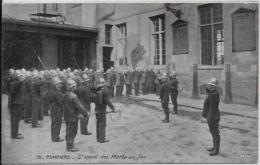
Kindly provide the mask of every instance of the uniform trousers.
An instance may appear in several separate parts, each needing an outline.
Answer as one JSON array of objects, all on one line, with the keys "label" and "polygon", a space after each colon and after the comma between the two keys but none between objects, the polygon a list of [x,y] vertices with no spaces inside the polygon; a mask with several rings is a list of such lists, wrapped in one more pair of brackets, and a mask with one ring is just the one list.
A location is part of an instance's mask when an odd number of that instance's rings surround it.
[{"label": "uniform trousers", "polygon": [[87,134],[88,132],[88,128],[87,128],[89,120],[89,117],[87,116],[81,119],[80,120],[80,126],[81,134]]},{"label": "uniform trousers", "polygon": [[78,126],[78,122],[66,122],[66,135],[65,137],[67,144],[73,144],[74,142],[74,140],[77,134]]},{"label": "uniform trousers", "polygon": [[169,121],[169,101],[163,100],[161,100],[161,105],[164,111],[165,115],[165,120]]},{"label": "uniform trousers", "polygon": [[96,128],[96,132],[97,140],[98,142],[102,142],[106,140],[105,136],[106,134],[106,105],[104,104],[99,104],[101,105],[96,105],[96,124],[97,124]]},{"label": "uniform trousers", "polygon": [[24,98],[24,121],[26,122],[30,121],[29,120],[32,116],[32,99],[30,95],[25,95]]},{"label": "uniform trousers", "polygon": [[14,138],[18,136],[19,124],[21,118],[21,114],[23,107],[23,105],[21,104],[15,104],[12,106],[11,113],[11,137]]},{"label": "uniform trousers", "polygon": [[213,140],[213,144],[214,148],[218,150],[219,152],[220,142],[220,138],[219,125],[219,121],[216,121],[212,120],[214,121],[211,120],[206,121],[208,122],[209,130],[212,136]]},{"label": "uniform trousers", "polygon": [[36,96],[32,97],[32,127],[36,127],[38,122],[39,117],[41,112],[41,101],[40,97],[39,97]]},{"label": "uniform trousers", "polygon": [[55,141],[59,139],[60,132],[62,123],[62,111],[60,110],[55,110],[51,109],[51,137],[52,141]]},{"label": "uniform trousers", "polygon": [[139,95],[139,83],[134,83],[135,95]]},{"label": "uniform trousers", "polygon": [[178,111],[178,107],[177,100],[178,92],[171,92],[171,99],[173,106],[174,104],[174,110],[176,114]]}]

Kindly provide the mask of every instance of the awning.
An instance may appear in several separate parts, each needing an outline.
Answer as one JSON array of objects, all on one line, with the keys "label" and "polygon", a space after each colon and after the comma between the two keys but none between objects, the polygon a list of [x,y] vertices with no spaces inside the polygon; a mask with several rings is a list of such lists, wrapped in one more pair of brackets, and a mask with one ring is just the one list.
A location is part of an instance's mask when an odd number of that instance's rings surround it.
[{"label": "awning", "polygon": [[96,28],[91,28],[79,26],[65,24],[61,24],[49,23],[37,21],[31,21],[25,20],[11,19],[3,18],[2,21],[2,29],[5,31],[12,31],[25,32],[43,34],[58,35],[65,36],[69,36],[85,38],[90,38],[97,37],[99,30]]}]

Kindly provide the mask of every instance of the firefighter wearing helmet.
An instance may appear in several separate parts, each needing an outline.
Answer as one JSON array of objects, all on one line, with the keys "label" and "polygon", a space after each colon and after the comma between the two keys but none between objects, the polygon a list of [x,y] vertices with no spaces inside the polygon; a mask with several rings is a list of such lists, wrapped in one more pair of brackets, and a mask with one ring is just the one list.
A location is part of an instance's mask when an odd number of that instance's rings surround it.
[{"label": "firefighter wearing helmet", "polygon": [[97,88],[96,93],[97,91],[97,99],[95,102],[96,107],[95,107],[97,123],[96,130],[97,128],[97,142],[102,143],[108,142],[108,140],[106,138],[106,112],[107,104],[114,113],[115,109],[109,98],[109,96],[108,91],[106,87],[106,83],[104,79],[102,78],[100,78],[98,82]]},{"label": "firefighter wearing helmet", "polygon": [[81,103],[78,97],[75,93],[77,86],[76,82],[72,79],[69,79],[67,82],[67,90],[64,97],[63,102],[64,113],[64,117],[66,124],[66,138],[65,136],[66,142],[66,150],[69,152],[75,152],[80,151],[74,145],[74,140],[77,134],[78,126],[78,119],[83,117],[81,116],[87,117],[88,115],[87,111]]}]

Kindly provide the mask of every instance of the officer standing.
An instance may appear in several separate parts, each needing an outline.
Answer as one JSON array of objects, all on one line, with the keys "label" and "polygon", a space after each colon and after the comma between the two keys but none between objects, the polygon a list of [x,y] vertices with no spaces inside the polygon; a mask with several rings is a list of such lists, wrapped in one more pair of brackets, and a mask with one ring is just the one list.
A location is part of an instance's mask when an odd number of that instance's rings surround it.
[{"label": "officer standing", "polygon": [[113,112],[115,109],[109,98],[105,80],[102,78],[100,78],[97,88],[97,99],[95,103],[96,107],[95,107],[97,123],[96,129],[97,138],[97,142],[102,143],[108,142],[109,141],[105,138],[106,120],[106,110],[107,104]]},{"label": "officer standing", "polygon": [[66,122],[66,150],[69,152],[76,152],[80,150],[74,147],[74,140],[76,136],[78,128],[78,118],[82,118],[82,114],[85,117],[89,116],[88,115],[87,110],[84,108],[76,94],[74,93],[77,87],[76,88],[76,83],[74,80],[70,79],[69,79],[67,83],[67,91],[65,94],[63,102],[64,114],[64,118]]},{"label": "officer standing", "polygon": [[21,134],[18,133],[19,127],[19,122],[21,118],[22,114],[24,100],[23,99],[23,85],[24,77],[20,71],[19,70],[16,72],[16,76],[17,76],[10,84],[10,94],[12,99],[10,103],[11,124],[11,138],[14,139],[23,139],[23,135],[22,137]]},{"label": "officer standing", "polygon": [[219,124],[220,119],[219,102],[220,101],[219,96],[218,80],[216,78],[212,78],[207,84],[206,90],[207,92],[207,96],[204,102],[203,108],[203,112],[202,116],[207,119],[208,127],[209,125],[209,130],[213,138],[213,147],[206,150],[210,152],[209,156],[214,156],[219,154],[220,144]]},{"label": "officer standing", "polygon": [[34,70],[33,73],[31,88],[32,104],[32,128],[41,127],[42,127],[42,125],[38,123],[38,119],[41,109],[41,97],[40,92],[41,80],[39,79],[39,75],[37,74],[39,74],[37,70]]},{"label": "officer standing", "polygon": [[27,71],[26,73],[26,77],[24,81],[24,122],[26,123],[30,123],[31,121],[32,109],[32,105],[31,88],[31,76],[32,76],[30,71]]},{"label": "officer standing", "polygon": [[62,122],[63,113],[62,108],[63,97],[64,95],[61,90],[62,88],[62,82],[58,77],[54,77],[53,80],[53,85],[49,91],[46,95],[48,99],[48,102],[50,106],[51,118],[51,138],[53,142],[60,142],[65,141],[59,137],[60,133]]},{"label": "officer standing", "polygon": [[139,96],[139,74],[138,70],[134,69],[133,74],[133,78],[134,86],[135,96]]},{"label": "officer standing", "polygon": [[172,103],[174,106],[174,111],[176,115],[178,112],[178,106],[177,102],[178,92],[178,79],[176,77],[176,73],[177,72],[173,71],[170,76],[170,86],[171,86],[170,90],[171,94],[171,99]]},{"label": "officer standing", "polygon": [[[83,81],[79,86],[76,93],[85,109],[89,112],[91,111],[91,97],[90,99],[91,92],[89,80],[90,82],[90,80],[87,74],[85,73],[83,73],[82,76]],[[81,134],[84,135],[91,135],[93,134],[89,132],[87,126],[88,126],[89,118],[87,115],[85,118],[81,118],[80,120],[80,124]]]},{"label": "officer standing", "polygon": [[114,92],[115,94],[114,90],[115,91],[116,78],[116,74],[113,67],[111,67],[110,71],[111,69],[111,96],[113,97],[115,96]]},{"label": "officer standing", "polygon": [[131,84],[132,86],[131,81],[132,76],[131,78],[131,72],[129,67],[127,71],[125,74],[125,78],[126,92],[126,96],[130,96],[131,92]]},{"label": "officer standing", "polygon": [[116,89],[116,95],[118,98],[120,91],[119,93],[120,89],[120,72],[118,69],[116,72],[116,83],[115,81]]},{"label": "officer standing", "polygon": [[163,73],[163,76],[161,78],[162,86],[160,90],[160,93],[161,105],[163,109],[165,114],[165,119],[161,122],[165,123],[169,123],[169,100],[170,90],[170,86],[168,78],[165,73],[164,75]]}]

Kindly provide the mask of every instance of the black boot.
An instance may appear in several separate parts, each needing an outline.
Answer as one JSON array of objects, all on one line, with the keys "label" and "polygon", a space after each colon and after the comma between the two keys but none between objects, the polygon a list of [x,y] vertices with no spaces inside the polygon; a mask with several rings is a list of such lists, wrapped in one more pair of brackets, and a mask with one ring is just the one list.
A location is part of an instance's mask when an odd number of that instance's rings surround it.
[{"label": "black boot", "polygon": [[208,155],[212,156],[215,156],[219,154],[220,142],[219,140],[216,140],[215,145],[215,149]]},{"label": "black boot", "polygon": [[212,152],[215,148],[215,140],[213,138],[213,146],[212,147],[207,149],[207,151]]},{"label": "black boot", "polygon": [[80,150],[76,148],[75,147],[73,144],[69,143],[67,143],[66,151],[67,150],[69,152],[77,152]]}]

